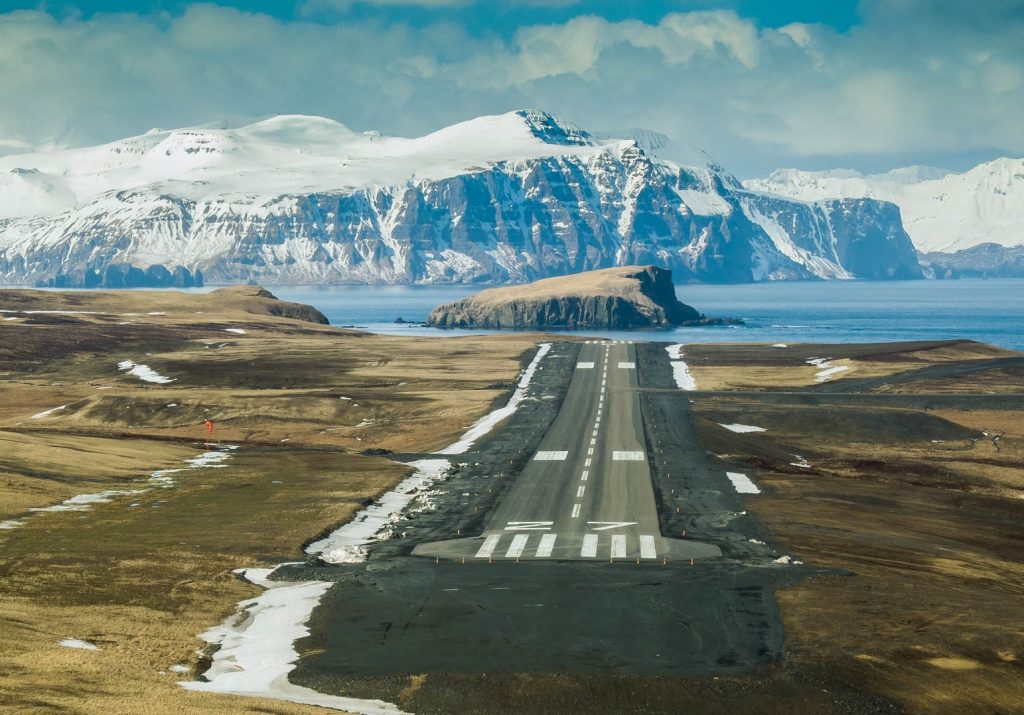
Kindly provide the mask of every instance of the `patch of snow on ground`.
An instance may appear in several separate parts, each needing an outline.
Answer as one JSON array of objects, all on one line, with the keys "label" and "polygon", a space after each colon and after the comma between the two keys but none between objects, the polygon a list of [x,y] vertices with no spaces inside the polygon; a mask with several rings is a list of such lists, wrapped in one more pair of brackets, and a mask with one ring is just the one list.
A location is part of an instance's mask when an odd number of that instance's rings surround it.
[{"label": "patch of snow on ground", "polygon": [[118,369],[122,371],[127,371],[127,374],[134,376],[146,382],[162,384],[166,384],[175,381],[174,379],[161,375],[148,366],[143,364],[138,364],[126,359],[118,364]]},{"label": "patch of snow on ground", "polygon": [[417,470],[413,474],[372,504],[356,514],[352,520],[334,531],[323,539],[312,543],[306,549],[306,554],[317,555],[324,561],[332,564],[365,562],[367,544],[381,539],[397,521],[402,510],[418,497],[424,494],[429,486],[444,475],[451,465],[446,459],[424,459],[409,463]]},{"label": "patch of snow on ground", "polygon": [[777,343],[772,345],[773,348],[788,348],[788,344],[782,343]]},{"label": "patch of snow on ground", "polygon": [[746,474],[733,472],[726,472],[727,476],[738,493],[759,494],[760,490],[749,478]]},{"label": "patch of snow on ground", "polygon": [[96,493],[77,495],[57,504],[45,507],[28,508],[29,512],[50,512],[83,511],[89,510],[95,504],[108,503],[117,497],[142,493],[148,490],[109,490]]},{"label": "patch of snow on ground", "polygon": [[733,432],[738,433],[765,432],[768,431],[764,428],[756,426],[740,424],[737,423],[729,424],[718,423],[723,427]]},{"label": "patch of snow on ground", "polygon": [[786,565],[802,565],[803,562],[795,559],[788,555],[784,555],[774,560],[773,563],[781,564]]},{"label": "patch of snow on ground", "polygon": [[224,330],[227,332],[243,335],[247,334],[246,330],[238,328],[225,328]]},{"label": "patch of snow on ground", "polygon": [[794,466],[804,468],[812,468],[812,466],[803,456],[796,454],[793,455],[798,461],[790,463],[790,466]]},{"label": "patch of snow on ground", "polygon": [[99,650],[98,646],[87,641],[76,639],[64,639],[59,641],[59,645],[69,648],[87,650]]},{"label": "patch of snow on ground", "polygon": [[238,614],[223,624],[201,635],[206,642],[219,645],[210,668],[203,674],[207,682],[193,681],[179,682],[180,686],[188,690],[260,697],[312,705],[366,715],[393,715],[402,712],[395,706],[385,702],[327,695],[290,683],[287,678],[299,656],[293,644],[310,633],[306,623],[325,592],[332,586],[333,582],[317,581],[298,583],[269,581],[268,577],[274,569],[249,569],[243,571],[245,578],[267,589],[257,597],[238,603]]},{"label": "patch of snow on ground", "polygon": [[48,416],[53,413],[57,411],[65,409],[68,405],[63,405],[38,413],[32,416],[31,419],[39,419]]},{"label": "patch of snow on ground", "polygon": [[458,441],[436,453],[446,455],[463,454],[479,439],[488,433],[500,422],[513,414],[525,397],[527,389],[542,359],[550,351],[551,343],[541,343],[535,356],[524,372],[515,391],[505,406],[494,410],[477,421]]},{"label": "patch of snow on ground", "polygon": [[697,384],[686,362],[682,360],[683,355],[682,350],[685,344],[676,344],[665,347],[670,358],[673,375],[676,385],[681,389],[688,391],[692,391],[697,389]]},{"label": "patch of snow on ground", "polygon": [[23,522],[19,520],[8,520],[0,522],[0,530],[11,530],[22,526]]},{"label": "patch of snow on ground", "polygon": [[820,383],[828,381],[836,374],[850,369],[849,366],[837,366],[832,364],[832,358],[812,358],[805,361],[810,365],[821,368],[815,375],[815,382]]}]

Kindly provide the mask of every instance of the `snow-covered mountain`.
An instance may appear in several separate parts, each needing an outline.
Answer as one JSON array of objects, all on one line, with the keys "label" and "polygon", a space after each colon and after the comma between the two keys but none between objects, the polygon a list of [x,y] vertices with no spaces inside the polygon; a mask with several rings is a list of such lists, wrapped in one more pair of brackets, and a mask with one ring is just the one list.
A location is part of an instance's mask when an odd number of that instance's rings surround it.
[{"label": "snow-covered mountain", "polygon": [[744,186],[752,190],[765,191],[805,201],[815,201],[827,198],[869,197],[893,202],[900,206],[905,228],[919,251],[926,252],[954,252],[987,243],[1010,247],[1024,244],[1024,159],[1001,158],[959,173],[925,167],[908,167],[883,174],[867,175],[845,170],[810,172],[787,169],[774,172],[766,178],[745,181]]},{"label": "snow-covered mountain", "polygon": [[100,282],[106,270],[123,277],[127,266],[198,270],[213,282],[382,283],[511,282],[617,265],[656,263],[672,269],[678,279],[723,282],[847,277],[900,278],[921,276],[915,253],[894,205],[870,199],[793,200],[747,189],[717,164],[688,168],[654,156],[661,135],[634,133],[636,138],[598,138],[546,113],[528,110],[474,119],[413,140],[356,132],[330,119],[284,115],[239,128],[210,126],[148,133],[102,146],[0,157],[0,284],[42,281]]}]

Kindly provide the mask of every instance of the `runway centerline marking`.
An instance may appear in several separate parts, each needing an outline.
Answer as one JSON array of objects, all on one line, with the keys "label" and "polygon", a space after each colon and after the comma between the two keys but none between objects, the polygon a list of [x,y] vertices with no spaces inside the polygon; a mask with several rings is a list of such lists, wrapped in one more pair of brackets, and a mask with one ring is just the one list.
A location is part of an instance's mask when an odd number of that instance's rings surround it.
[{"label": "runway centerline marking", "polygon": [[611,558],[625,558],[626,554],[626,536],[621,534],[612,535],[611,544]]},{"label": "runway centerline marking", "polygon": [[585,470],[584,470],[581,475],[581,481],[587,481],[589,476],[589,471]]},{"label": "runway centerline marking", "polygon": [[586,467],[590,467],[592,463],[592,459],[590,458],[586,458],[584,466]]},{"label": "runway centerline marking", "polygon": [[505,531],[528,530],[548,530],[553,527],[554,521],[509,521],[504,529]]},{"label": "runway centerline marking", "polygon": [[656,558],[657,555],[654,536],[650,535],[642,535],[639,537],[641,558],[650,559]]},{"label": "runway centerline marking", "polygon": [[589,455],[593,455],[594,453],[594,449],[593,447],[589,447],[588,450],[587,454]]},{"label": "runway centerline marking", "polygon": [[519,558],[522,554],[526,546],[529,539],[529,535],[523,534],[519,534],[514,536],[510,545],[505,555],[508,558]]},{"label": "runway centerline marking", "polygon": [[613,451],[612,457],[613,461],[645,461],[645,454],[641,451]]},{"label": "runway centerline marking", "polygon": [[577,498],[582,498],[585,494],[586,487],[582,485],[578,487],[577,496],[576,494]]},{"label": "runway centerline marking", "polygon": [[575,503],[572,510],[571,518],[578,518],[580,513],[581,508],[581,504]]},{"label": "runway centerline marking", "polygon": [[590,558],[596,557],[598,545],[598,536],[595,534],[586,534],[584,537],[580,554],[581,557]]},{"label": "runway centerline marking", "polygon": [[489,558],[493,553],[502,535],[491,535],[486,538],[476,554],[476,558]]},{"label": "runway centerline marking", "polygon": [[540,543],[536,551],[535,556],[538,558],[547,558],[551,556],[557,538],[556,534],[546,534],[541,537]]},{"label": "runway centerline marking", "polygon": [[567,458],[568,451],[540,451],[535,454],[534,459],[536,461],[563,461]]}]

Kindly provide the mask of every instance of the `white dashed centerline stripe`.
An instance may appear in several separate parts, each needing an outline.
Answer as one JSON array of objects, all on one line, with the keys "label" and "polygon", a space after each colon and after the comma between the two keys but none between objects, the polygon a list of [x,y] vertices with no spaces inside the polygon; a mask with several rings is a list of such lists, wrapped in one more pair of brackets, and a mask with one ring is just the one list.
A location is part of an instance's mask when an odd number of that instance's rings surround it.
[{"label": "white dashed centerline stripe", "polygon": [[557,538],[555,534],[546,534],[541,537],[540,543],[536,551],[535,556],[538,558],[547,558],[551,556],[555,543]]},{"label": "white dashed centerline stripe", "polygon": [[519,534],[514,536],[510,545],[505,555],[508,558],[519,558],[522,554],[528,542],[529,536],[525,534]]},{"label": "white dashed centerline stripe", "polygon": [[586,458],[584,466],[586,467],[590,467],[592,463],[592,459],[590,458]]},{"label": "white dashed centerline stripe", "polygon": [[580,513],[581,508],[581,504],[577,503],[573,507],[571,515],[572,518],[578,518]]},{"label": "white dashed centerline stripe", "polygon": [[641,558],[650,559],[656,558],[657,555],[654,536],[650,535],[642,535],[639,537]]},{"label": "white dashed centerline stripe", "polygon": [[587,481],[589,476],[589,471],[585,470],[584,470],[581,475],[581,481]]},{"label": "white dashed centerline stripe", "polygon": [[594,453],[594,449],[593,447],[589,447],[588,450],[587,454],[589,455],[593,455]]},{"label": "white dashed centerline stripe", "polygon": [[626,536],[621,534],[612,535],[611,544],[611,558],[625,558],[626,554]]},{"label": "white dashed centerline stripe", "polygon": [[580,554],[583,558],[593,558],[597,556],[598,540],[598,535],[594,534],[586,534],[584,537]]},{"label": "white dashed centerline stripe", "polygon": [[582,485],[578,487],[577,496],[576,494],[577,498],[582,498],[585,494],[586,487]]},{"label": "white dashed centerline stripe", "polygon": [[491,557],[502,535],[491,535],[486,537],[483,543],[476,554],[476,558],[487,558]]}]

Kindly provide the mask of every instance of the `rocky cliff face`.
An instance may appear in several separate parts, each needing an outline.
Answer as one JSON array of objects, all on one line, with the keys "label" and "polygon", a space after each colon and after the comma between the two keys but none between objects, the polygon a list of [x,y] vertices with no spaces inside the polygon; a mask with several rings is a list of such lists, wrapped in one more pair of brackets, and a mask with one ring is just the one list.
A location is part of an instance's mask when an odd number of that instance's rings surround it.
[{"label": "rocky cliff face", "polygon": [[678,301],[673,285],[671,272],[654,266],[626,266],[543,280],[525,285],[487,290],[456,302],[438,307],[428,317],[429,326],[445,328],[527,329],[619,329],[697,324],[706,320],[693,308]]},{"label": "rocky cliff face", "polygon": [[[803,202],[745,189],[720,167],[682,167],[655,158],[633,140],[601,140],[539,111],[473,120],[415,140],[360,135],[329,121],[312,118],[281,118],[236,130],[192,130],[148,135],[88,150],[87,158],[17,156],[0,159],[0,283],[48,281],[59,275],[102,274],[110,264],[181,266],[211,282],[328,283],[509,283],[614,266],[655,263],[674,270],[677,281],[731,282],[860,277],[920,277],[916,256],[893,205],[869,198]],[[46,212],[25,216],[3,202],[3,186],[16,180],[18,191],[41,191],[63,181]],[[64,165],[112,168],[76,179]],[[12,162],[44,166],[53,176],[38,168],[4,168]]]}]

